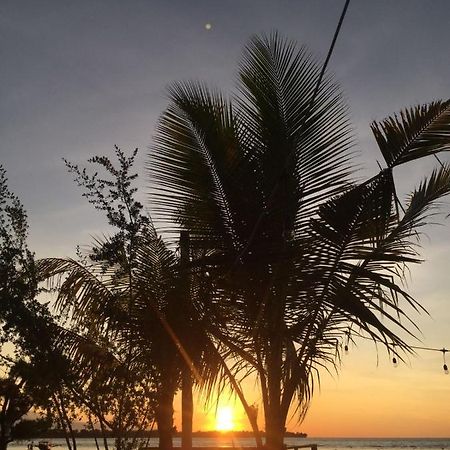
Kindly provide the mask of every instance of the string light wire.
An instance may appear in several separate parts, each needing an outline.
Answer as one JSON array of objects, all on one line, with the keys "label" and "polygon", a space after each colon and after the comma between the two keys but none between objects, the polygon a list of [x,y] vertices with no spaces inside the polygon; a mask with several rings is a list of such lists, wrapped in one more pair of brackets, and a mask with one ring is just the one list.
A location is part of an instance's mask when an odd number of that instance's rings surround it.
[{"label": "string light wire", "polygon": [[[408,347],[413,350],[418,350],[438,352],[442,353],[443,357],[443,367],[444,373],[448,375],[450,372],[446,360],[446,353],[450,351],[449,349],[445,347],[441,348],[418,346],[409,345]],[[345,332],[346,338],[346,343],[344,347],[346,355],[350,349],[348,345],[350,341],[351,329]],[[396,354],[395,349],[395,343],[391,343],[394,353],[392,361],[394,367],[398,367],[398,361],[395,355]],[[366,336],[358,335],[358,338],[369,340],[373,340]]]}]

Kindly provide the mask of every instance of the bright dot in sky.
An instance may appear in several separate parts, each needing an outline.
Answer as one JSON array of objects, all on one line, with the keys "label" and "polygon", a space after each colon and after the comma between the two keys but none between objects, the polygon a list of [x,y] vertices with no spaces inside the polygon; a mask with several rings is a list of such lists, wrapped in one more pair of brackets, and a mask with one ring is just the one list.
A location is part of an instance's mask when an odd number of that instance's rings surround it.
[{"label": "bright dot in sky", "polygon": [[233,422],[233,411],[231,407],[227,406],[223,407],[219,407],[217,411],[216,420],[216,429],[220,431],[227,431],[232,430],[234,425]]},{"label": "bright dot in sky", "polygon": [[206,23],[205,25],[205,29],[209,31],[210,29],[211,31],[212,27],[211,23]]}]

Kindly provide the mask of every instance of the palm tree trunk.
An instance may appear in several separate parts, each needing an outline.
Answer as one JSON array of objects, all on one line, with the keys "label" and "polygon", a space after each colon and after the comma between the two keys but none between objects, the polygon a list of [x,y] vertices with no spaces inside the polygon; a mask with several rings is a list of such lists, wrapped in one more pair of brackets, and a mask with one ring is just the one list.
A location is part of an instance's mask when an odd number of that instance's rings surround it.
[{"label": "palm tree trunk", "polygon": [[65,404],[64,395],[62,391],[59,393],[59,397],[61,408],[62,413],[66,423],[67,427],[72,443],[72,450],[77,450],[76,438],[75,437],[71,421],[67,413],[67,409]]},{"label": "palm tree trunk", "polygon": [[96,447],[96,450],[100,450],[99,444],[98,443],[96,430],[93,423],[91,413],[90,415],[90,411],[88,414],[88,420],[89,426],[92,431]]},{"label": "palm tree trunk", "polygon": [[281,450],[284,446],[285,419],[282,414],[280,400],[281,396],[281,388],[279,380],[275,374],[276,370],[272,367],[269,367],[273,364],[269,362],[268,373],[268,396],[269,402],[265,411],[266,433],[266,446],[267,450]]},{"label": "palm tree trunk", "polygon": [[102,414],[98,416],[99,420],[100,427],[102,435],[104,450],[109,450],[108,442],[107,439],[106,432],[103,415]]},{"label": "palm tree trunk", "polygon": [[0,450],[7,450],[8,443],[11,442],[11,438],[10,440],[7,435],[8,433],[9,432],[3,433],[3,430],[0,436]]},{"label": "palm tree trunk", "polygon": [[161,383],[160,391],[158,397],[158,404],[156,412],[156,420],[158,428],[159,442],[159,448],[163,450],[173,450],[173,403],[175,391],[172,388],[172,384],[169,379],[169,383],[165,382]]},{"label": "palm tree trunk", "polygon": [[192,393],[193,383],[191,371],[186,363],[183,370],[182,387],[182,441],[181,443],[183,450],[192,450],[192,435],[193,427],[192,429],[193,413],[193,395]]},{"label": "palm tree trunk", "polygon": [[266,423],[266,446],[267,450],[279,450],[283,449],[284,445],[284,435],[285,431],[284,424],[280,424],[278,420],[274,417],[275,420],[271,420],[272,423]]},{"label": "palm tree trunk", "polygon": [[4,414],[3,413],[0,422],[0,450],[7,450],[8,443],[11,442],[10,436],[11,432],[11,427],[7,420],[4,416],[6,415]]},{"label": "palm tree trunk", "polygon": [[190,245],[189,240],[189,231],[180,231],[180,254],[181,290],[183,314],[185,324],[183,344],[185,348],[185,359],[182,370],[182,440],[181,445],[184,450],[192,450],[193,396],[192,392],[193,386],[193,381],[191,369],[191,362],[187,359],[191,357],[189,350],[193,348],[189,341],[192,333],[191,326],[191,306],[190,287],[188,270]]},{"label": "palm tree trunk", "polygon": [[67,425],[62,410],[62,406],[61,406],[57,395],[53,393],[52,397],[53,403],[57,413],[60,423],[61,427],[63,430],[66,443],[69,450],[73,450],[70,442],[68,430],[67,429]]},{"label": "palm tree trunk", "polygon": [[[273,372],[269,368],[272,364],[266,364],[266,371],[262,371],[259,376],[261,381],[261,386],[264,409],[264,416],[266,432],[265,444],[266,450],[279,450],[283,447],[284,441],[284,422],[281,422],[280,415],[281,405],[277,404],[274,394],[276,389],[273,380]],[[269,385],[271,386],[269,390]]]},{"label": "palm tree trunk", "polygon": [[5,396],[0,413],[0,450],[6,450],[9,440],[10,430],[11,428],[7,418],[7,410],[10,403],[9,398]]},{"label": "palm tree trunk", "polygon": [[280,402],[281,396],[281,390],[280,379],[278,376],[278,371],[277,364],[281,364],[281,354],[279,358],[273,356],[269,359],[267,368],[268,388],[268,404],[265,411],[266,433],[266,446],[267,450],[282,450],[284,443],[285,423],[282,416],[281,406]]},{"label": "palm tree trunk", "polygon": [[284,446],[285,421],[282,412],[281,403],[282,399],[283,349],[283,345],[282,336],[280,332],[283,328],[284,303],[283,288],[276,289],[278,294],[271,297],[269,301],[268,316],[267,321],[270,325],[270,331],[267,350],[267,379],[268,401],[267,410],[265,411],[266,427],[266,448],[269,450],[281,450]]}]

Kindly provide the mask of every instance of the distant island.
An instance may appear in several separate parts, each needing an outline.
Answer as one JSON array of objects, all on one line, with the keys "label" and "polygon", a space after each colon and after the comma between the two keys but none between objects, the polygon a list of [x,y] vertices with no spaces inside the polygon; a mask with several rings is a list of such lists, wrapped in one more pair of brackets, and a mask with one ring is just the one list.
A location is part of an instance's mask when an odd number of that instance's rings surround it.
[{"label": "distant island", "polygon": [[[253,438],[253,432],[241,430],[237,431],[220,431],[216,430],[202,431],[201,430],[193,432],[193,437],[214,438],[222,437],[247,438]],[[127,434],[127,437],[138,437],[147,438],[158,437],[158,430],[144,430],[137,432],[131,432]],[[98,431],[88,430],[84,429],[74,430],[74,434],[76,438],[91,438],[98,437]],[[48,429],[45,433],[45,438],[61,438],[65,437],[64,431],[57,429]],[[287,431],[284,435],[287,437],[307,438],[307,434],[302,432],[291,432]],[[181,437],[181,432],[176,430],[174,433],[174,437]],[[106,437],[114,437],[113,432],[105,432]],[[264,438],[265,434],[262,430],[261,434]],[[29,436],[29,438],[38,437],[36,436]]]},{"label": "distant island", "polygon": [[[235,430],[231,431],[225,431],[211,430],[209,431],[199,431],[193,432],[193,436],[198,437],[219,437],[223,436],[244,437],[253,437],[253,431],[246,431],[242,430],[238,431]],[[300,432],[292,432],[286,431],[285,434],[286,437],[293,437],[306,438],[308,434]],[[181,432],[176,431],[175,436],[181,436]],[[265,432],[261,431],[261,435],[265,437]]]}]

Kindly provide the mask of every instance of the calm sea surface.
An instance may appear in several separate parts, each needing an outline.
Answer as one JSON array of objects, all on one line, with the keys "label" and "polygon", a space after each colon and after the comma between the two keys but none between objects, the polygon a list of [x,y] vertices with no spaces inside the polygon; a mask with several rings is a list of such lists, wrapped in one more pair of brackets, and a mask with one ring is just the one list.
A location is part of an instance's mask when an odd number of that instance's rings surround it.
[{"label": "calm sea surface", "polygon": [[[363,438],[356,439],[332,438],[286,438],[285,443],[288,447],[298,445],[317,444],[321,450],[346,450],[350,449],[354,450],[363,449],[387,449],[391,450],[406,449],[443,449],[450,450],[450,438],[437,438],[433,439],[417,438],[412,439],[396,438],[373,439]],[[254,440],[250,438],[230,439],[232,438],[194,438],[193,443],[195,447],[237,447],[254,446]],[[94,439],[83,438],[77,439],[78,450],[96,450]],[[8,447],[11,450],[27,450],[27,446],[28,442],[23,441],[10,443]],[[65,441],[62,439],[51,439],[52,444],[65,448]],[[148,440],[148,446],[157,447],[159,440],[153,438]],[[180,446],[180,439],[175,437],[174,442],[174,446]],[[110,440],[112,449],[113,440]],[[102,449],[101,442],[99,442],[101,450]],[[38,439],[33,442],[37,443]]]}]

